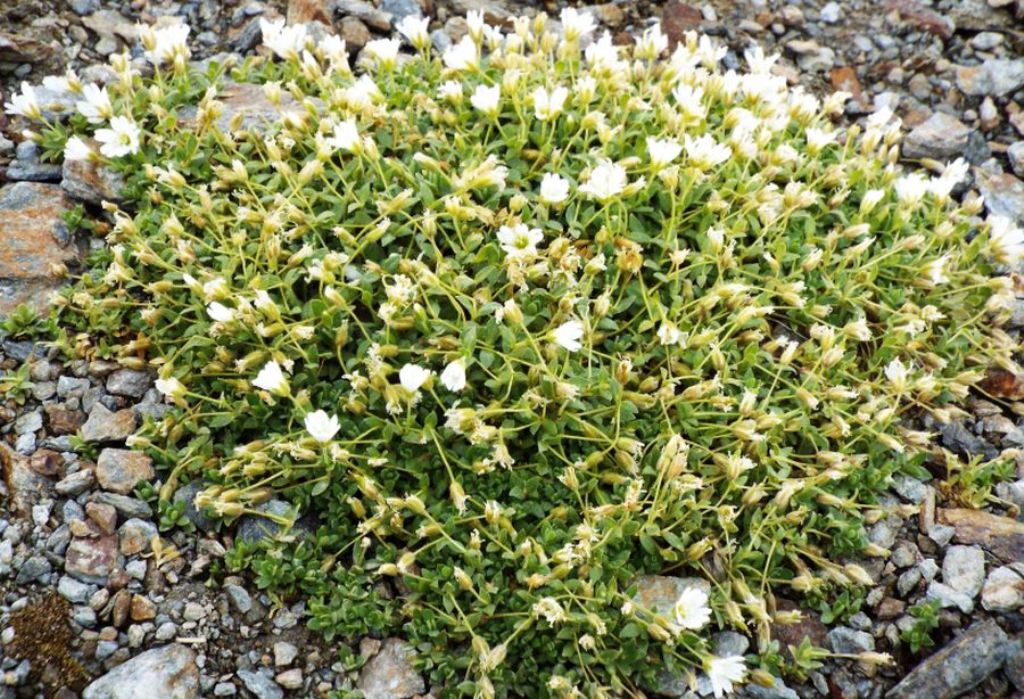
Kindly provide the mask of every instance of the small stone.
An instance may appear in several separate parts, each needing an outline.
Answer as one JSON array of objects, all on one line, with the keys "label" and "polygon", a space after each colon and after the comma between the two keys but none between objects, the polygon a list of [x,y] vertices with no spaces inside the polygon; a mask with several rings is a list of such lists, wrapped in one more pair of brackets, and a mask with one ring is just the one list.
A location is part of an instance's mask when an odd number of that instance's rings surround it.
[{"label": "small stone", "polygon": [[426,685],[421,675],[414,669],[412,652],[402,640],[397,638],[390,638],[384,641],[381,651],[362,668],[357,684],[366,699],[406,699],[426,692]]},{"label": "small stone", "polygon": [[982,130],[986,132],[994,130],[999,124],[1001,119],[997,108],[991,97],[987,96],[982,102],[979,108],[979,122]]},{"label": "small stone", "polygon": [[981,591],[981,600],[983,608],[989,611],[1002,613],[1018,611],[1024,604],[1024,580],[1018,572],[1007,566],[995,568],[988,576]]},{"label": "small stone", "polygon": [[1011,563],[1024,560],[1024,523],[978,510],[947,508],[938,510],[938,520],[955,528],[955,540],[959,543],[970,545],[979,545],[1006,563]]},{"label": "small stone", "polygon": [[[125,184],[123,175],[100,161],[64,159],[61,172],[61,186],[72,198],[99,206],[106,201],[117,203],[124,202],[120,193]],[[96,149],[96,142],[87,140],[92,149]]]},{"label": "small stone", "polygon": [[90,497],[90,501],[106,503],[112,505],[122,517],[129,518],[149,518],[153,516],[152,508],[145,502],[132,497],[127,496],[114,493],[102,492],[95,492]]},{"label": "small stone", "polygon": [[159,697],[163,699],[199,699],[199,672],[194,651],[177,643],[149,650],[118,666],[88,686],[82,694],[82,699],[136,699],[144,696]]},{"label": "small stone", "polygon": [[49,404],[44,407],[48,418],[48,424],[50,432],[55,435],[67,435],[76,433],[87,420],[87,415],[83,411],[70,409],[56,404]]},{"label": "small stone", "polygon": [[278,684],[286,689],[298,689],[302,687],[303,683],[302,669],[294,668],[280,673],[274,678]]},{"label": "small stone", "polygon": [[153,539],[158,536],[157,527],[151,522],[137,518],[133,518],[123,523],[118,531],[119,547],[122,554],[126,556],[132,556],[148,550]]},{"label": "small stone", "polygon": [[147,481],[153,479],[155,475],[151,459],[143,453],[121,449],[106,448],[101,452],[97,461],[96,475],[101,487],[108,491],[123,495],[130,493],[139,481]]},{"label": "small stone", "polygon": [[57,589],[59,593],[70,602],[77,604],[83,604],[87,602],[94,591],[94,587],[79,581],[69,576],[63,575],[59,580]]},{"label": "small stone", "polygon": [[320,22],[327,26],[331,26],[331,3],[326,0],[289,0],[287,4],[287,12],[286,16],[288,24],[303,24],[313,21]]},{"label": "small stone", "polygon": [[[267,538],[272,538],[281,534],[285,529],[281,524],[266,517],[255,515],[245,515],[238,520],[237,538],[246,543],[256,543]],[[293,508],[286,502],[281,500],[273,499],[254,508],[258,511],[285,518],[293,516]],[[300,524],[294,524],[289,532],[293,534],[304,532]]]},{"label": "small stone", "polygon": [[840,6],[837,2],[832,1],[828,3],[821,9],[820,14],[821,21],[830,24],[835,24],[840,20],[842,13]]},{"label": "small stone", "polygon": [[977,96],[1004,96],[1020,88],[1024,83],[1024,59],[989,59],[979,66],[959,66],[956,70],[957,84],[961,91],[968,95]]},{"label": "small stone", "polygon": [[65,569],[68,574],[86,582],[105,584],[107,576],[117,568],[118,557],[116,536],[105,536],[92,539],[74,539],[67,549],[65,561]]},{"label": "small stone", "polygon": [[830,630],[827,635],[829,645],[834,653],[855,654],[874,650],[874,639],[870,634],[847,627],[841,626]]},{"label": "small stone", "polygon": [[334,4],[338,12],[358,19],[375,29],[382,32],[390,32],[392,25],[392,16],[386,12],[378,9],[371,4],[362,0],[336,0]]},{"label": "small stone", "polygon": [[423,13],[422,8],[417,0],[381,0],[379,4],[379,9],[384,12],[392,15],[392,24],[396,25],[407,17],[422,17]]},{"label": "small stone", "polygon": [[245,589],[235,584],[227,584],[224,589],[234,607],[242,614],[246,614],[251,610],[253,605],[251,597]]},{"label": "small stone", "polygon": [[684,41],[687,32],[698,30],[704,21],[703,15],[699,9],[692,4],[676,0],[668,0],[662,8],[662,28],[669,41],[669,49],[673,50],[676,45]]},{"label": "small stone", "polygon": [[927,495],[927,486],[918,479],[904,475],[898,475],[893,477],[893,488],[903,499],[915,504],[921,503]]},{"label": "small stone", "polygon": [[905,157],[913,159],[926,158],[945,160],[962,153],[967,147],[971,130],[958,119],[943,112],[935,112],[930,118],[910,132],[907,136],[902,150]]},{"label": "small stone", "polygon": [[1015,174],[1020,177],[1024,177],[1024,141],[1019,141],[1009,146],[1007,150],[1007,155],[1012,169]]},{"label": "small stone", "polygon": [[113,412],[109,410],[100,402],[96,402],[93,406],[87,421],[81,427],[82,438],[90,442],[99,442],[122,441],[126,439],[136,430],[136,418],[134,412],[129,409]]},{"label": "small stone", "polygon": [[113,534],[116,529],[117,513],[116,509],[110,505],[93,502],[88,502],[85,507],[85,511],[87,515],[97,526],[103,534]]},{"label": "small stone", "polygon": [[274,644],[273,649],[275,666],[280,667],[284,667],[290,665],[294,660],[298,653],[298,649],[294,644],[282,641]]},{"label": "small stone", "polygon": [[165,622],[158,627],[153,637],[158,641],[167,641],[175,637],[177,633],[177,626],[172,622]]},{"label": "small stone", "polygon": [[36,555],[28,558],[18,570],[17,576],[15,580],[16,584],[25,584],[35,581],[48,574],[52,571],[52,565],[46,557],[40,555]]},{"label": "small stone", "polygon": [[213,693],[215,697],[219,697],[236,696],[237,690],[234,684],[229,682],[221,682],[214,685]]},{"label": "small stone", "polygon": [[917,666],[886,694],[886,699],[949,699],[960,696],[983,681],[1000,667],[1018,647],[992,619],[974,624],[960,636]]},{"label": "small stone", "polygon": [[133,621],[145,621],[156,618],[156,605],[146,597],[138,594],[132,596],[130,611],[130,616]]},{"label": "small stone", "polygon": [[346,41],[346,46],[355,51],[359,51],[370,41],[372,37],[369,30],[363,22],[356,17],[349,16],[342,19],[340,29],[340,36]]},{"label": "small stone", "polygon": [[955,534],[955,528],[947,525],[935,524],[928,531],[928,537],[941,548],[947,546]]},{"label": "small stone", "polygon": [[154,380],[152,375],[148,372],[129,369],[121,369],[109,374],[106,383],[106,390],[113,395],[126,396],[137,399],[142,398],[153,385]]},{"label": "small stone", "polygon": [[183,612],[183,618],[187,621],[198,621],[205,618],[207,614],[207,612],[203,605],[193,602],[187,602]]},{"label": "small stone", "polygon": [[903,615],[907,604],[904,601],[886,596],[879,605],[875,612],[880,620],[888,620],[895,619]]},{"label": "small stone", "polygon": [[184,502],[184,514],[187,519],[200,530],[208,532],[213,530],[218,521],[207,515],[195,505],[195,496],[204,489],[204,484],[196,479],[180,487],[175,492],[173,498],[174,502]]},{"label": "small stone", "polygon": [[952,588],[973,598],[980,592],[985,578],[985,560],[983,551],[977,546],[954,545],[949,547],[942,565],[943,581]]},{"label": "small stone", "polygon": [[[269,675],[259,671],[243,670],[238,670],[237,675],[247,689],[255,695],[257,699],[282,699],[284,695],[283,691],[273,680]],[[372,699],[368,697],[365,699]]]},{"label": "small stone", "polygon": [[932,580],[929,584],[926,594],[927,600],[937,600],[942,608],[956,607],[965,614],[969,614],[974,610],[974,605],[972,597],[936,580]]}]

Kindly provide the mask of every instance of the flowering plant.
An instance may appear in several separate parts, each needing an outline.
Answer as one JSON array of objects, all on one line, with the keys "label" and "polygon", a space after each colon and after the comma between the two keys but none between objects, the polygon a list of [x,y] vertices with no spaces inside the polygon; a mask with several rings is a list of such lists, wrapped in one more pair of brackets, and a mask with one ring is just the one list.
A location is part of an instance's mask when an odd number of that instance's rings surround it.
[{"label": "flowering plant", "polygon": [[[747,72],[720,69],[725,49],[691,34],[666,59],[667,38],[654,26],[626,50],[596,36],[590,15],[564,11],[560,32],[543,17],[517,19],[508,34],[471,15],[467,35],[437,56],[421,22],[399,27],[415,54],[402,54],[397,39],[371,42],[365,74],[354,75],[341,39],[265,21],[265,58],[199,72],[187,66],[182,34],[149,37],[152,78],[115,56],[116,83],[82,88],[83,103],[68,123],[43,124],[42,141],[123,171],[134,213],[111,206],[114,223],[91,271],[64,297],[64,322],[84,332],[65,340],[69,352],[158,369],[160,389],[177,407],[134,439],[169,470],[163,497],[188,478],[208,482],[196,503],[230,521],[281,497],[306,521],[256,552],[239,550],[266,586],[311,596],[312,624],[330,634],[400,633],[411,640],[429,677],[452,696],[606,696],[678,681],[723,695],[743,681],[767,682],[785,667],[768,630],[799,615],[777,609],[776,595],[821,597],[842,586],[871,583],[866,559],[886,554],[866,540],[864,527],[887,513],[876,497],[899,471],[921,475],[933,436],[913,426],[947,422],[989,365],[1012,366],[1013,341],[999,329],[1013,288],[999,266],[1021,258],[1024,236],[1006,220],[977,220],[981,201],[952,202],[950,194],[967,174],[959,161],[932,178],[897,169],[899,124],[889,112],[842,132],[831,126],[847,96],[816,100],[771,72],[774,57],[747,51]],[[217,98],[240,83],[256,83],[276,121],[253,119]],[[711,634],[727,627],[756,637],[757,654],[718,657]],[[652,574],[685,578],[683,589],[668,605],[647,604],[642,581]],[[43,117],[22,94],[9,107],[30,120]]]}]

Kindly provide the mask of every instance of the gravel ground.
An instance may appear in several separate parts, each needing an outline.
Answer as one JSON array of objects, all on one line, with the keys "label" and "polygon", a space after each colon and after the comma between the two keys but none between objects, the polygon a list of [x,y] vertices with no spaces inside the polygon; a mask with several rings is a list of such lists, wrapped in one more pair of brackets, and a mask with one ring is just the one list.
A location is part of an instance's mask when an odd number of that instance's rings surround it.
[{"label": "gravel ground", "polygon": [[[347,648],[368,662],[356,669],[339,661],[341,647],[304,630],[302,603],[289,604],[260,593],[248,578],[214,576],[234,538],[266,535],[252,521],[228,532],[214,532],[199,512],[188,511],[194,531],[175,531],[156,552],[151,543],[157,532],[153,503],[135,496],[134,481],[157,478],[150,464],[123,446],[141,418],[163,411],[151,376],[102,362],[62,364],[43,348],[0,337],[0,377],[25,372],[25,399],[0,401],[0,456],[4,477],[0,513],[0,698],[47,696],[99,698],[123,697],[130,686],[153,686],[158,697],[313,697],[360,688],[369,699],[414,697],[431,691],[414,671],[400,639],[362,639]],[[1024,409],[1024,378],[1000,373],[986,386],[990,397],[971,401],[971,418],[938,430],[944,447],[963,456],[1016,458],[1018,480],[998,486],[998,502],[982,511],[968,510],[953,488],[909,478],[896,481],[884,515],[870,528],[870,541],[891,551],[890,557],[862,562],[875,582],[864,598],[835,620],[809,612],[802,623],[774,629],[782,650],[806,638],[839,653],[890,652],[898,662],[886,669],[830,660],[803,679],[744,691],[750,697],[1024,697],[1024,565]],[[1024,218],[1024,97],[1024,5],[1012,0],[866,0],[830,1],[720,0],[703,4],[674,1],[592,5],[602,24],[622,43],[659,18],[673,41],[695,28],[731,46],[726,65],[737,64],[741,49],[754,41],[783,56],[777,67],[791,81],[823,94],[838,88],[854,93],[845,117],[852,122],[884,106],[897,111],[909,131],[902,155],[909,164],[964,157],[974,165],[971,189],[985,195],[988,211]],[[483,9],[490,21],[543,10],[557,17],[559,4],[505,0],[345,0],[133,2],[8,0],[0,3],[0,93],[70,67],[82,70],[125,48],[138,52],[134,24],[176,16],[190,22],[195,58],[256,49],[260,16],[328,22],[356,51],[407,13],[429,13],[440,45],[463,30],[460,14]],[[32,211],[34,230],[58,235],[60,211],[77,199],[92,207],[110,194],[111,182],[35,160],[33,147],[0,115],[0,210],[10,214],[0,218],[0,305],[11,289],[53,282],[45,276],[21,277],[3,265],[4,226]],[[909,609],[931,599],[940,606],[932,647],[914,653],[902,637],[916,622]],[[79,252],[71,241],[55,244],[39,249],[40,263],[73,263]],[[722,633],[717,643],[733,652],[744,652],[749,641],[736,633]],[[74,453],[70,436],[78,433],[92,446],[85,454]],[[1024,300],[1015,314],[1016,326],[1024,325]]]}]

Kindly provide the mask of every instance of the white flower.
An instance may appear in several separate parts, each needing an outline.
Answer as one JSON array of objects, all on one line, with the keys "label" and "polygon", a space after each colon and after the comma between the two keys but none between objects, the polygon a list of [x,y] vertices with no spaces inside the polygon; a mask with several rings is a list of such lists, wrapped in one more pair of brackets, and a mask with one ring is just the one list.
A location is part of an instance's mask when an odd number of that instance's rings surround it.
[{"label": "white flower", "polygon": [[656,23],[651,27],[647,29],[637,41],[636,51],[641,56],[649,60],[653,60],[658,57],[661,53],[667,49],[669,41],[667,36],[662,32],[660,23]]},{"label": "white flower", "polygon": [[274,360],[270,360],[264,366],[252,382],[255,387],[280,395],[287,395],[290,389],[287,378],[285,377],[279,364]]},{"label": "white flower", "polygon": [[731,157],[732,151],[728,146],[717,142],[714,137],[708,134],[704,134],[694,139],[688,135],[684,135],[684,141],[687,154],[693,165],[702,171],[707,171],[727,160]]},{"label": "white flower", "polygon": [[560,86],[549,92],[545,88],[538,86],[533,92],[533,102],[535,111],[535,115],[538,120],[545,121],[558,115],[564,109],[564,105],[569,93],[567,88]]},{"label": "white flower", "polygon": [[568,198],[570,186],[568,180],[555,173],[546,173],[542,179],[540,189],[540,198],[542,202],[549,204],[557,204],[563,202]]},{"label": "white flower", "polygon": [[345,40],[333,34],[328,34],[319,42],[319,48],[323,55],[328,61],[332,68],[339,68],[344,67],[344,72],[348,72],[348,52]]},{"label": "white flower", "polygon": [[207,312],[214,321],[227,323],[234,319],[235,314],[234,310],[216,301],[211,303],[207,307]]},{"label": "white flower", "polygon": [[534,604],[532,610],[534,615],[539,616],[543,616],[547,622],[552,625],[566,620],[567,618],[565,611],[558,601],[552,597],[544,597]]},{"label": "white flower", "polygon": [[892,384],[894,388],[898,391],[904,390],[907,384],[908,374],[908,368],[903,364],[901,360],[897,358],[892,360],[884,369],[884,373],[886,377]]},{"label": "white flower", "polygon": [[482,10],[472,10],[466,13],[466,20],[469,36],[473,42],[479,43],[482,39],[484,33],[487,28],[484,18],[484,14]]},{"label": "white flower", "polygon": [[646,142],[648,150],[652,163],[658,166],[664,166],[669,164],[677,158],[682,152],[682,147],[675,139],[658,139],[651,137],[647,137]]},{"label": "white flower", "polygon": [[666,321],[662,323],[657,332],[657,336],[661,345],[675,345],[679,344],[682,338],[682,333],[674,323]]},{"label": "white flower", "polygon": [[156,389],[163,395],[176,399],[181,399],[185,394],[187,388],[177,379],[173,377],[166,379],[157,379],[155,382]]},{"label": "white flower", "polygon": [[591,43],[585,50],[585,57],[593,72],[600,74],[618,74],[628,66],[619,58],[619,47],[615,46],[609,33],[605,32],[598,40]]},{"label": "white flower", "polygon": [[946,283],[950,280],[946,272],[946,267],[949,261],[949,253],[941,257],[931,261],[925,266],[924,273],[927,282],[935,286]]},{"label": "white flower", "polygon": [[81,138],[77,136],[72,136],[66,141],[63,154],[64,159],[69,161],[80,160],[89,160],[94,156],[94,152],[90,146]]},{"label": "white flower", "polygon": [[702,628],[710,621],[711,613],[708,603],[709,599],[707,594],[702,590],[696,587],[688,587],[680,596],[673,607],[672,611],[676,624],[686,630],[697,630]]},{"label": "white flower", "polygon": [[1024,256],[1024,233],[1010,218],[999,215],[991,215],[987,220],[989,227],[989,244],[992,254],[996,261],[1005,264],[1014,264]]},{"label": "white flower", "polygon": [[430,39],[428,30],[430,21],[428,17],[418,17],[414,15],[407,15],[396,25],[396,29],[409,41],[412,46],[420,50],[425,48],[430,44]]},{"label": "white flower", "polygon": [[329,146],[349,152],[355,152],[360,149],[362,142],[354,117],[350,117],[334,126],[333,135],[326,140]]},{"label": "white flower", "polygon": [[918,172],[914,172],[897,179],[894,184],[897,197],[904,206],[912,208],[919,204],[923,197],[930,190],[930,182],[924,175]]},{"label": "white flower", "polygon": [[581,340],[584,333],[584,327],[580,320],[570,320],[561,325],[553,331],[553,338],[555,343],[567,350],[571,352],[575,352],[581,349],[582,345]]},{"label": "white flower", "polygon": [[319,443],[326,443],[331,441],[340,428],[338,417],[334,415],[328,415],[324,410],[318,410],[308,414],[304,417],[304,425],[308,433]]},{"label": "white flower", "polygon": [[349,107],[353,109],[360,110],[368,108],[375,102],[381,99],[383,95],[377,85],[369,75],[364,73],[356,82],[343,91],[344,98]]},{"label": "white flower", "polygon": [[596,29],[597,25],[593,14],[589,12],[580,12],[573,8],[564,8],[560,14],[560,18],[566,40],[573,41],[589,35]]},{"label": "white flower", "polygon": [[457,81],[450,80],[443,83],[438,89],[438,97],[453,104],[458,103],[463,96],[463,85]]},{"label": "white flower", "polygon": [[[73,89],[71,81],[77,82],[77,77],[70,69],[67,74],[60,76],[47,76],[43,78],[42,85],[45,89],[56,92],[78,91]],[[80,83],[77,89],[81,89]]]},{"label": "white flower", "polygon": [[76,103],[77,110],[92,124],[100,124],[113,116],[113,109],[109,95],[105,87],[101,88],[93,82],[83,86],[82,93],[83,99]]},{"label": "white flower", "polygon": [[624,191],[627,184],[627,175],[624,167],[603,158],[591,172],[587,182],[579,187],[580,191],[602,202],[606,202]]},{"label": "white flower", "polygon": [[151,63],[156,66],[175,61],[176,57],[180,55],[187,60],[190,54],[187,41],[191,28],[185,23],[177,23],[158,29],[154,29],[147,27],[142,30],[142,43],[146,50],[146,56]]},{"label": "white flower", "polygon": [[96,130],[95,137],[100,144],[100,153],[109,158],[114,158],[136,153],[139,148],[140,129],[136,123],[127,117],[118,116],[111,119],[111,127]]},{"label": "white flower", "polygon": [[8,114],[23,116],[30,119],[40,119],[42,114],[34,88],[26,82],[22,82],[21,87],[21,93],[12,95],[11,100],[4,105],[5,110]]},{"label": "white flower", "polygon": [[305,48],[308,38],[305,26],[300,24],[285,26],[285,20],[270,21],[260,18],[260,24],[264,45],[272,52],[279,57],[286,60],[298,60],[300,52]]},{"label": "white flower", "polygon": [[400,47],[400,40],[387,38],[383,38],[369,41],[365,46],[364,51],[380,65],[391,67],[395,65]]},{"label": "white flower", "polygon": [[497,237],[507,255],[511,258],[519,259],[533,257],[537,253],[536,245],[543,240],[543,234],[541,230],[536,228],[529,228],[526,224],[520,223],[512,227],[502,226],[499,230]]},{"label": "white flower", "polygon": [[705,661],[705,669],[712,686],[712,690],[716,699],[720,699],[733,691],[733,683],[741,683],[746,678],[746,669],[743,657],[738,655],[723,657],[711,657]]},{"label": "white flower", "polygon": [[489,86],[478,85],[471,96],[470,101],[475,108],[489,116],[496,116],[499,110],[500,92],[500,85]]},{"label": "white flower", "polygon": [[440,381],[449,391],[456,392],[460,392],[466,387],[466,377],[465,364],[463,360],[459,359],[448,364],[442,372],[440,376]]},{"label": "white flower", "polygon": [[807,143],[809,152],[813,155],[818,153],[826,146],[835,142],[837,137],[836,132],[812,127],[805,129],[805,136]]},{"label": "white flower", "polygon": [[470,71],[474,70],[478,67],[480,58],[478,46],[468,34],[462,38],[458,43],[451,46],[446,50],[442,56],[442,60],[444,64],[448,69],[456,71]]},{"label": "white flower", "polygon": [[432,372],[417,365],[413,364],[405,364],[401,369],[399,373],[399,379],[402,387],[412,394],[418,391],[429,378]]}]

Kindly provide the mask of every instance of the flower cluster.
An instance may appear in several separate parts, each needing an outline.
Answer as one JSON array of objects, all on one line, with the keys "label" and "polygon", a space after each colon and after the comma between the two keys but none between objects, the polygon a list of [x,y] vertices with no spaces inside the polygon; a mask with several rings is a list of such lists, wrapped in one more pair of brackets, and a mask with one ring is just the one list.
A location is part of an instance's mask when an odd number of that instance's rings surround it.
[{"label": "flower cluster", "polygon": [[[79,136],[94,131],[106,165],[125,172],[134,212],[116,210],[98,266],[64,299],[68,352],[158,369],[158,388],[176,407],[168,417],[143,428],[154,458],[169,469],[165,497],[186,478],[206,482],[196,504],[231,520],[277,497],[316,525],[260,552],[239,551],[265,584],[309,594],[314,625],[329,633],[402,632],[423,652],[433,681],[453,696],[612,696],[656,687],[667,676],[722,696],[744,681],[767,682],[782,662],[770,650],[769,628],[799,616],[777,610],[778,593],[820,600],[839,588],[871,581],[858,559],[885,553],[867,542],[865,527],[889,512],[877,499],[894,473],[919,473],[932,439],[909,421],[949,422],[988,365],[1012,366],[1013,341],[999,329],[1014,288],[1004,271],[1024,255],[1024,235],[1006,219],[979,220],[981,201],[952,202],[950,194],[966,173],[960,160],[933,177],[897,168],[899,124],[888,112],[841,132],[832,125],[847,95],[818,100],[771,71],[775,58],[751,48],[744,71],[722,69],[725,48],[693,33],[672,50],[657,26],[624,50],[596,33],[592,15],[569,9],[556,30],[541,14],[498,29],[471,13],[466,36],[435,55],[425,20],[404,20],[395,38],[370,42],[354,73],[343,40],[264,19],[264,57],[233,70],[186,71],[185,29],[161,30],[143,40],[156,73],[145,80],[115,56],[116,83],[78,86],[83,98],[66,134],[68,158],[92,152]],[[258,123],[217,98],[236,81],[255,83],[282,118]],[[716,656],[710,634],[726,627],[757,637],[757,654]],[[645,602],[663,574],[697,579],[666,606]],[[27,87],[7,108],[33,122],[43,118]]]}]

